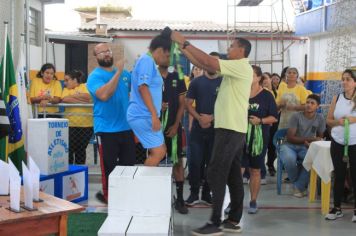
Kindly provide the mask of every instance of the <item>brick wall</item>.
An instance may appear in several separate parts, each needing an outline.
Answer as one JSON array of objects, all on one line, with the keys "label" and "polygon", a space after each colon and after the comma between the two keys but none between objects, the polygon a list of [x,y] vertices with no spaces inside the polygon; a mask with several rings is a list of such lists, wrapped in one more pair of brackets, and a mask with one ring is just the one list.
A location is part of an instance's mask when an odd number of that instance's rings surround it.
[{"label": "brick wall", "polygon": [[[93,54],[94,48],[96,44],[88,44],[88,74],[90,74],[93,69],[98,66],[97,61],[94,55]],[[114,65],[120,59],[124,57],[124,46],[119,43],[111,43],[110,46],[113,52],[114,61]]]}]

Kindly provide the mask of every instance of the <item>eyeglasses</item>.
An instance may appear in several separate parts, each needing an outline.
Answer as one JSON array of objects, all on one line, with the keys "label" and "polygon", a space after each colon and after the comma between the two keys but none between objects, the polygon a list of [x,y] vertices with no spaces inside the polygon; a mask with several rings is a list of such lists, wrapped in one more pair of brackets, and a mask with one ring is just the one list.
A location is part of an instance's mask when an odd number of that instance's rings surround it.
[{"label": "eyeglasses", "polygon": [[104,55],[112,55],[112,51],[110,50],[105,50],[107,51],[98,52],[97,55],[101,55],[99,56]]}]

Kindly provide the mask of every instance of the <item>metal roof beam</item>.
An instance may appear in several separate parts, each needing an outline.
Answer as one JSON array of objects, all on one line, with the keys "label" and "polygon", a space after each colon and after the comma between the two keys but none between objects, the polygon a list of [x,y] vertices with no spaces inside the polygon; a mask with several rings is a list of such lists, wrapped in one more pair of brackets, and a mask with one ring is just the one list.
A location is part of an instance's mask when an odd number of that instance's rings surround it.
[{"label": "metal roof beam", "polygon": [[264,0],[242,0],[236,5],[239,6],[257,6]]}]

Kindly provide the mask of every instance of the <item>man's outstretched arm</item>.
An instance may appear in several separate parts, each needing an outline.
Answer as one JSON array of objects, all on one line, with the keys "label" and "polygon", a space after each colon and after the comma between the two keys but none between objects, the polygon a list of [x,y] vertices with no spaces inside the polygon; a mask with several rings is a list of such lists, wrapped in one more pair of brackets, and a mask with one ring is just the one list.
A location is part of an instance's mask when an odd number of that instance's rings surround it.
[{"label": "man's outstretched arm", "polygon": [[179,47],[186,57],[195,65],[211,73],[221,72],[220,71],[220,67],[218,59],[214,57],[207,54],[201,50],[190,44],[185,43],[186,41],[185,37],[180,33],[176,31],[172,31],[171,35],[171,39],[179,45]]}]

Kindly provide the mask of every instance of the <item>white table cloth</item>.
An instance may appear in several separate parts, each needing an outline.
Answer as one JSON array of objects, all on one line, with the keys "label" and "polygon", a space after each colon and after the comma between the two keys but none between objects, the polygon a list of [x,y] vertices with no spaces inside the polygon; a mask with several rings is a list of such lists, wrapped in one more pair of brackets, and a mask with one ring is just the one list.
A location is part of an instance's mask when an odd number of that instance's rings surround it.
[{"label": "white table cloth", "polygon": [[306,170],[310,171],[312,167],[313,167],[317,174],[322,180],[325,183],[329,183],[331,179],[331,173],[334,169],[330,153],[330,146],[331,142],[329,141],[316,141],[311,143],[308,149],[307,153],[303,162],[303,166],[304,166]]}]

